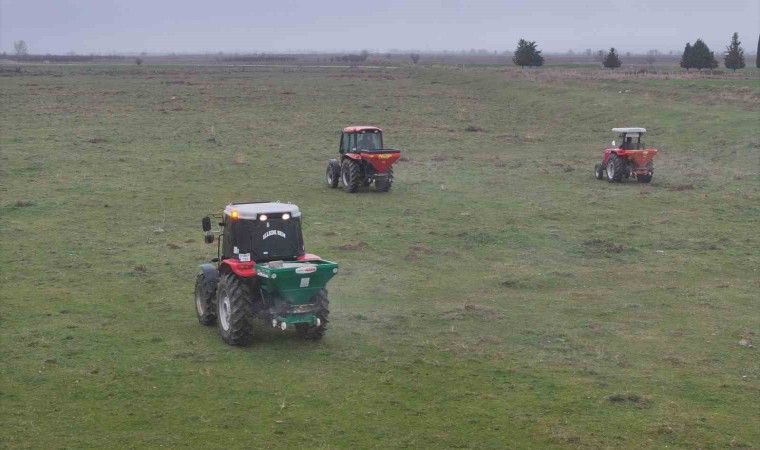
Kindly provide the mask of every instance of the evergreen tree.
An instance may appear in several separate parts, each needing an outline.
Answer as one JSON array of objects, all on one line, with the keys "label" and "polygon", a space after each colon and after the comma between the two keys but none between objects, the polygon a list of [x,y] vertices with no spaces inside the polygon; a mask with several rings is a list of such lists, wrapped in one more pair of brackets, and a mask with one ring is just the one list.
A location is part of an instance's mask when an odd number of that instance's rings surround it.
[{"label": "evergreen tree", "polygon": [[699,70],[704,68],[711,69],[718,67],[718,62],[713,53],[709,48],[701,39],[697,39],[697,40],[692,48],[692,52],[693,58],[692,57],[693,66]]},{"label": "evergreen tree", "polygon": [[680,67],[684,68],[688,70],[694,67],[693,60],[693,52],[691,44],[687,42],[680,62]]},{"label": "evergreen tree", "polygon": [[619,56],[614,48],[610,48],[609,52],[606,56],[603,61],[603,66],[607,68],[614,69],[621,66],[621,62]]},{"label": "evergreen tree", "polygon": [[519,39],[518,46],[513,55],[512,62],[520,67],[529,66],[542,66],[544,62],[544,58],[541,54],[541,51],[537,50],[537,46],[535,41],[530,42],[523,39]]},{"label": "evergreen tree", "polygon": [[724,58],[725,67],[733,70],[740,69],[745,67],[744,52],[740,45],[741,43],[738,39],[738,34],[736,31],[732,37],[731,43],[726,49],[726,54]]},{"label": "evergreen tree", "polygon": [[758,41],[758,45],[756,57],[756,67],[759,68],[760,68],[760,37],[759,35]]}]

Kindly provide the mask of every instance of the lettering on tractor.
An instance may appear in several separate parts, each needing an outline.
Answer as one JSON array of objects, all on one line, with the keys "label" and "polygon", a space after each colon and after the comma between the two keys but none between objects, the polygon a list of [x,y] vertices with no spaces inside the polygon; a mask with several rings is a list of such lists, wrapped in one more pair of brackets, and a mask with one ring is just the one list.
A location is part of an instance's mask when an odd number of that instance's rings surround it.
[{"label": "lettering on tractor", "polygon": [[[212,216],[218,220],[219,229],[212,231],[211,216],[202,218],[202,228],[205,233],[205,243],[217,242],[217,256],[209,263],[200,265],[195,287],[195,308],[199,322],[204,325],[217,324],[224,341],[231,345],[247,345],[253,340],[253,321],[258,318],[284,331],[290,327],[295,328],[297,335],[305,339],[318,340],[324,336],[329,320],[329,303],[326,285],[338,271],[338,264],[305,252],[301,226],[301,212],[296,205],[276,202],[255,202],[251,203],[233,203],[226,206],[221,214]],[[274,236],[279,239],[267,239]]]},{"label": "lettering on tractor", "polygon": [[329,188],[337,188],[340,183],[346,192],[357,193],[362,186],[366,187],[374,183],[376,191],[387,192],[391,189],[394,176],[392,167],[395,161],[399,159],[401,152],[395,149],[386,149],[383,145],[383,130],[377,127],[369,126],[350,126],[342,129],[339,147],[339,159],[329,159],[326,172],[326,181]]},{"label": "lettering on tractor", "polygon": [[647,148],[642,140],[643,135],[647,132],[645,128],[613,128],[611,132],[620,134],[621,142],[619,147],[613,139],[610,147],[604,150],[602,162],[595,164],[594,170],[595,178],[601,180],[606,177],[609,182],[620,182],[623,178],[627,179],[633,176],[638,182],[648,183],[652,180],[654,169],[653,158],[658,153],[658,149]]},{"label": "lettering on tractor", "polygon": [[287,238],[285,233],[279,230],[272,230],[270,231],[265,233],[262,238],[264,240],[271,236],[279,236],[283,238]]}]

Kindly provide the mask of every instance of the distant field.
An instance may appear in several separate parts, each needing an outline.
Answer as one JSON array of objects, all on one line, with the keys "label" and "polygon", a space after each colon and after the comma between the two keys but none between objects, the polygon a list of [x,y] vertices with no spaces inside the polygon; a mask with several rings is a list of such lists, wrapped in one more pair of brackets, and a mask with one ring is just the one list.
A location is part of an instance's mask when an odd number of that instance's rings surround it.
[{"label": "distant field", "polygon": [[[0,79],[0,352],[0,446],[7,448],[195,448],[199,447],[260,448],[759,448],[760,358],[759,246],[760,80],[591,79],[574,75],[518,78],[490,69],[405,68],[385,71],[159,67],[145,66],[26,67],[20,74],[6,69]],[[235,349],[224,344],[215,329],[197,324],[191,297],[197,265],[215,256],[216,246],[203,245],[200,218],[230,202],[255,199],[293,201],[304,210],[307,250],[340,263],[343,271],[329,284],[333,322],[325,340],[315,344],[258,324],[254,346]],[[324,186],[324,163],[337,152],[338,130],[349,123],[382,125],[387,145],[404,150],[392,192],[350,195]],[[650,186],[630,181],[614,185],[593,179],[592,172],[613,126],[645,126],[649,145],[660,149]]]}]

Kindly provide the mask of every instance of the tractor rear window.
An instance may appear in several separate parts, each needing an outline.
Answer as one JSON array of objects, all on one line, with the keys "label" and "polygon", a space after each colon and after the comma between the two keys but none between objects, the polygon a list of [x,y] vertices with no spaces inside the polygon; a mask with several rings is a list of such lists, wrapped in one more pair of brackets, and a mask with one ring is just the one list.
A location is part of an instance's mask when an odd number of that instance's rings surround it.
[{"label": "tractor rear window", "polygon": [[251,253],[252,259],[257,261],[289,258],[303,254],[303,244],[299,219],[295,218],[290,220],[272,219],[265,222],[248,220],[234,222],[235,244],[238,248],[240,253]]},{"label": "tractor rear window", "polygon": [[369,132],[365,132],[357,135],[358,139],[357,145],[357,149],[362,150],[375,150],[382,149],[382,142],[381,133]]}]

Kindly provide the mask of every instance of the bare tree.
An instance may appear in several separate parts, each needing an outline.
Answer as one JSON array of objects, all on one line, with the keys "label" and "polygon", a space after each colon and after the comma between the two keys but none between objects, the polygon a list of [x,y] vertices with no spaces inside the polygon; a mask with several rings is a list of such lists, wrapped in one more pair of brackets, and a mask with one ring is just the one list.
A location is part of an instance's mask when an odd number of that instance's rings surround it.
[{"label": "bare tree", "polygon": [[409,56],[414,64],[417,64],[420,58],[420,55],[417,53],[411,53]]},{"label": "bare tree", "polygon": [[135,60],[136,65],[138,65],[138,66],[142,64],[143,63],[143,59],[139,57],[138,56]]},{"label": "bare tree", "polygon": [[604,61],[606,55],[604,51],[603,50],[599,50],[595,53],[594,58],[594,60],[598,62],[600,62]]},{"label": "bare tree", "polygon": [[652,65],[656,62],[656,58],[659,52],[656,50],[649,50],[646,55],[644,59],[647,64]]},{"label": "bare tree", "polygon": [[28,54],[28,47],[25,41],[23,40],[19,40],[21,41],[14,41],[14,49],[16,56],[23,56]]}]

